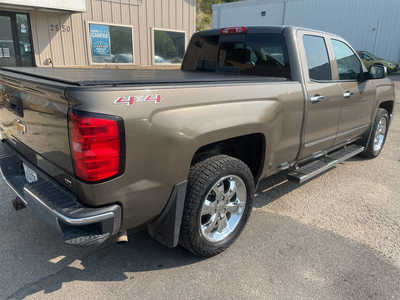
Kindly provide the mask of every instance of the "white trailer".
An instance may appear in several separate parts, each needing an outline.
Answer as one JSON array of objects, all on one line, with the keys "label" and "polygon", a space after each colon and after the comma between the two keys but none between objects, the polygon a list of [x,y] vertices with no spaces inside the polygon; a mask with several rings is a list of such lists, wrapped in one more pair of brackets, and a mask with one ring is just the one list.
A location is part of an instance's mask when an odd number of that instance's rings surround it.
[{"label": "white trailer", "polygon": [[213,5],[213,14],[212,23],[214,28],[243,25],[252,26],[275,25],[292,25],[316,29],[338,34],[346,39],[358,50],[367,50],[381,57],[399,62],[400,58],[400,0],[251,0]]}]

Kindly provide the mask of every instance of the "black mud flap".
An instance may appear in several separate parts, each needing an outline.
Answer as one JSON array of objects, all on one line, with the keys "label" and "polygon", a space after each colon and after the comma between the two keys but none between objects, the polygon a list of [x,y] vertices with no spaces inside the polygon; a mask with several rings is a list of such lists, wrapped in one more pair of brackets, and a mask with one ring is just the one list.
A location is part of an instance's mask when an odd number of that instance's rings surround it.
[{"label": "black mud flap", "polygon": [[185,181],[175,185],[172,192],[168,202],[166,206],[160,216],[154,221],[148,225],[148,231],[151,236],[156,240],[162,244],[168,247],[172,248],[177,246],[179,241],[179,237],[182,218],[186,193],[187,181]]}]

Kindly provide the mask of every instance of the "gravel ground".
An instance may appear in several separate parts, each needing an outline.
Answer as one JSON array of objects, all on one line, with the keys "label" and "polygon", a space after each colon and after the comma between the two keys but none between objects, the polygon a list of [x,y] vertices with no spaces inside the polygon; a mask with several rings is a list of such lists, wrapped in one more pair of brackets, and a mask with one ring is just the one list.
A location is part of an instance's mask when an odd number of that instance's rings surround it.
[{"label": "gravel ground", "polygon": [[[0,299],[101,299],[105,298],[164,299],[212,298],[243,299],[400,299],[400,119],[396,116],[391,128],[385,149],[379,158],[372,160],[353,159],[301,186],[283,181],[277,176],[264,182],[256,201],[256,207],[248,225],[240,238],[228,251],[214,258],[203,260],[195,258],[180,248],[166,249],[149,238],[146,233],[131,233],[129,245],[106,245],[100,249],[78,249],[65,246],[56,234],[49,230],[29,208],[15,213],[11,207],[10,201],[14,196],[1,180],[0,185]],[[396,112],[400,114],[400,102]]]}]

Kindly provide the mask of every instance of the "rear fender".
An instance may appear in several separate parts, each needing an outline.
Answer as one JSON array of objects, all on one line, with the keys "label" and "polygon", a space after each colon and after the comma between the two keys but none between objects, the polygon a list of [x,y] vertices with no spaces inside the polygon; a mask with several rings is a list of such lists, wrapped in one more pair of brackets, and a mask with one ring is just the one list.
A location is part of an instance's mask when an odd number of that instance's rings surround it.
[{"label": "rear fender", "polygon": [[[280,104],[274,100],[267,101],[252,101],[216,104],[204,106],[196,106],[174,109],[157,113],[151,117],[152,131],[162,139],[167,139],[169,143],[164,143],[167,147],[165,152],[166,157],[166,161],[170,162],[170,167],[174,169],[177,183],[187,178],[192,159],[196,151],[203,146],[235,137],[256,133],[263,133],[267,141],[279,140],[279,136],[280,130],[273,130],[279,128],[281,121],[279,118]],[[270,154],[269,143],[266,143],[266,152]],[[176,156],[177,151],[181,154]],[[270,159],[267,155],[266,161]]]}]

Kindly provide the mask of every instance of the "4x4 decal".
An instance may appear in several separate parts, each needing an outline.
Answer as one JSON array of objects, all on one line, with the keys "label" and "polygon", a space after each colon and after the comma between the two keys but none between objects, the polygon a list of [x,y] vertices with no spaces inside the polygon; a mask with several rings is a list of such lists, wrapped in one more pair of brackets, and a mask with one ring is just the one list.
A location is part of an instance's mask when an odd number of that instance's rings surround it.
[{"label": "4x4 decal", "polygon": [[132,105],[136,103],[146,102],[159,103],[161,102],[161,95],[157,94],[153,95],[135,96],[121,96],[115,99],[113,102],[115,104]]}]

